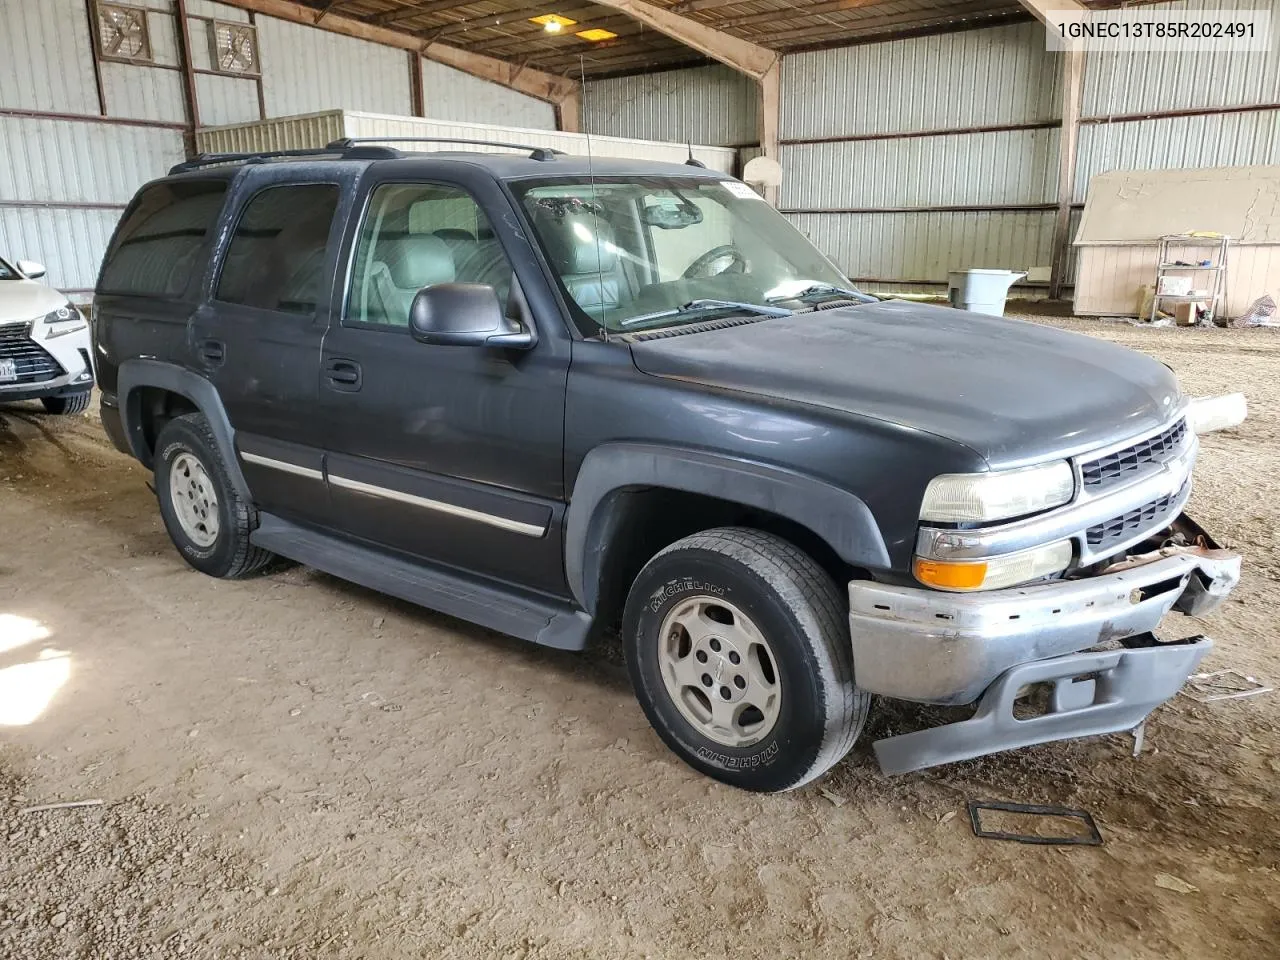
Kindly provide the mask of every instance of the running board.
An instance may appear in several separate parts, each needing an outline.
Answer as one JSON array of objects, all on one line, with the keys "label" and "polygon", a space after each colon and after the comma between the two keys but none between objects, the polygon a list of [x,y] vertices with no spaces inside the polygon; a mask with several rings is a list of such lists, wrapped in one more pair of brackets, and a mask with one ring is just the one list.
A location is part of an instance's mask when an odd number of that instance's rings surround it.
[{"label": "running board", "polygon": [[249,539],[256,546],[365,587],[506,634],[558,649],[583,650],[591,625],[591,618],[583,612],[536,595],[496,587],[455,572],[414,563],[264,514]]}]

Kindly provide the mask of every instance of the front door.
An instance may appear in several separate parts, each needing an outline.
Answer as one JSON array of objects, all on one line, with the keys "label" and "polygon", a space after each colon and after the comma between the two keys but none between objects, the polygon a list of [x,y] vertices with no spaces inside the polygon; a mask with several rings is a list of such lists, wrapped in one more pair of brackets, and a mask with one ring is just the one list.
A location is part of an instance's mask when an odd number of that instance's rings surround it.
[{"label": "front door", "polygon": [[338,182],[277,182],[277,172],[251,170],[238,185],[232,231],[219,267],[209,279],[209,295],[193,317],[191,344],[195,362],[215,384],[232,425],[243,470],[256,503],[268,512],[299,521],[324,524],[328,513],[322,463],[323,437],[317,414],[321,345],[329,319],[342,190]]},{"label": "front door", "polygon": [[446,178],[438,182],[388,182],[372,185],[353,248],[345,304],[325,339],[320,379],[330,495],[336,516],[348,534],[413,556],[565,596],[561,527],[563,503],[562,446],[569,343],[544,334],[532,350],[424,345],[409,336],[408,315],[413,296],[424,286],[457,282],[490,284],[513,310],[522,299],[511,292],[519,282],[544,282],[539,275],[516,281],[508,250],[523,241],[508,206],[502,215],[486,216],[485,210],[510,203],[492,182],[465,187]]}]

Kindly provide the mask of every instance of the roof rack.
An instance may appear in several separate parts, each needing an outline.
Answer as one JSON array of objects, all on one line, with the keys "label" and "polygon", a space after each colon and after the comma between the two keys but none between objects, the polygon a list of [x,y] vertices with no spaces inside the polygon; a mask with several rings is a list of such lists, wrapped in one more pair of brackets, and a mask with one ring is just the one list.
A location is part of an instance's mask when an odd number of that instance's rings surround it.
[{"label": "roof rack", "polygon": [[333,141],[328,145],[328,149],[338,149],[347,150],[362,144],[403,143],[441,143],[496,147],[530,153],[530,159],[543,162],[553,160],[558,156],[564,156],[565,152],[551,148],[488,140],[433,137],[366,137],[364,138],[344,138]]},{"label": "roof rack", "polygon": [[389,148],[366,147],[350,148],[331,144],[323,148],[275,150],[238,153],[211,153],[201,154],[170,168],[169,175],[175,175],[212,165],[237,162],[254,163],[276,158],[331,156],[335,155],[347,159],[389,159],[399,157],[399,152]]}]

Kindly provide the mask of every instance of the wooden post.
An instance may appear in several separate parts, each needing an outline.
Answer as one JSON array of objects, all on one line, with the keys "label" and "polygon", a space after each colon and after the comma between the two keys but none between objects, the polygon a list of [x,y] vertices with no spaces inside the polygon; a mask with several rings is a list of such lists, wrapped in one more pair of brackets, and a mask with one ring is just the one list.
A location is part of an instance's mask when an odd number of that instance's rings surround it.
[{"label": "wooden post", "polygon": [[1078,149],[1078,138],[1085,68],[1085,50],[1078,44],[1072,44],[1063,54],[1063,94],[1059,157],[1058,200],[1053,239],[1049,295],[1052,300],[1062,299],[1071,247],[1070,218],[1074,190]]},{"label": "wooden post", "polygon": [[565,132],[580,133],[582,126],[582,98],[581,91],[577,90],[564,97],[556,106],[557,120],[558,129]]},{"label": "wooden post", "polygon": [[[762,154],[780,163],[779,147],[781,76],[781,60],[780,57],[759,81],[759,137]],[[776,208],[779,204],[780,187],[765,187],[765,199]]]},{"label": "wooden post", "polygon": [[421,118],[426,116],[424,82],[421,56],[416,51],[408,51],[409,80],[410,88],[410,108],[412,116]]},{"label": "wooden post", "polygon": [[200,119],[198,97],[193,68],[186,0],[176,0],[174,9],[177,20],[176,28],[177,50],[183,77],[183,88],[187,119],[190,127],[190,136],[183,138],[187,141],[186,152],[189,159],[196,153],[195,134],[200,126]]}]

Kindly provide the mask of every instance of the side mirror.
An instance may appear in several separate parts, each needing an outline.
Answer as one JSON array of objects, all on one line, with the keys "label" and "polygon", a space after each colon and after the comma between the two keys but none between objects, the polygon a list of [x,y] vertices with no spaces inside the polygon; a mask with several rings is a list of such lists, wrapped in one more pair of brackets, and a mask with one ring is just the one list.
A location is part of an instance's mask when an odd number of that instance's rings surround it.
[{"label": "side mirror", "polygon": [[532,332],[515,319],[507,317],[492,285],[461,283],[443,283],[421,289],[415,296],[410,308],[409,319],[410,332],[416,341],[434,345],[481,346],[529,349],[537,342]]},{"label": "side mirror", "polygon": [[45,266],[37,262],[29,260],[18,260],[15,265],[18,271],[24,275],[27,279],[38,279],[46,275],[47,272]]}]

